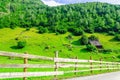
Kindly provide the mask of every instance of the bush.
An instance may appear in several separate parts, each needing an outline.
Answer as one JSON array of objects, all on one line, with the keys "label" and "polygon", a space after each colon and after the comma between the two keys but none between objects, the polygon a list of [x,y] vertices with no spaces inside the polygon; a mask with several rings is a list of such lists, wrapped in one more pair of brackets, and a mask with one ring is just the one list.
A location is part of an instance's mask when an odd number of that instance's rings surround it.
[{"label": "bush", "polygon": [[29,26],[27,29],[26,27],[26,31],[30,31],[30,30]]},{"label": "bush", "polygon": [[89,51],[97,51],[97,48],[93,45],[88,44],[88,45],[85,46],[88,48],[85,48]]},{"label": "bush", "polygon": [[56,35],[59,35],[61,33],[57,32],[56,31]]},{"label": "bush", "polygon": [[66,37],[68,40],[72,40],[73,39],[72,35],[69,35]]},{"label": "bush", "polygon": [[87,33],[94,33],[94,29],[90,28],[85,30]]},{"label": "bush", "polygon": [[109,31],[108,34],[111,35],[115,35],[115,32],[113,31]]},{"label": "bush", "polygon": [[84,34],[84,31],[80,28],[74,28],[73,33],[75,36],[79,36]]},{"label": "bush", "polygon": [[96,35],[92,35],[88,38],[91,40],[98,40],[98,37],[94,36]]},{"label": "bush", "polygon": [[65,28],[59,28],[58,27],[57,32],[61,34],[65,34],[67,31],[67,29]]},{"label": "bush", "polygon": [[83,35],[80,40],[80,44],[84,45],[88,44],[88,37],[85,35]]},{"label": "bush", "polygon": [[26,41],[22,40],[24,41],[18,41],[17,43],[17,47],[20,48],[20,49],[25,47],[26,45]]},{"label": "bush", "polygon": [[114,38],[115,40],[120,41],[120,35],[116,35]]},{"label": "bush", "polygon": [[120,55],[119,55],[116,57],[120,59]]},{"label": "bush", "polygon": [[39,27],[38,29],[38,33],[42,33],[40,34],[48,32],[48,29],[43,27]]}]

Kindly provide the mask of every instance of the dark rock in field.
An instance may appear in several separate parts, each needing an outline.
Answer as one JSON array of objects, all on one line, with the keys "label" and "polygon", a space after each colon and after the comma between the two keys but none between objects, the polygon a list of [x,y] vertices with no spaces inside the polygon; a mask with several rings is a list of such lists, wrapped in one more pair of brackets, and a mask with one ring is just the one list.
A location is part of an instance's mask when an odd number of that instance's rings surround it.
[{"label": "dark rock in field", "polygon": [[64,50],[59,50],[59,52],[62,52]]},{"label": "dark rock in field", "polygon": [[113,59],[117,58],[115,57],[117,56],[112,56]]},{"label": "dark rock in field", "polygon": [[9,57],[10,60],[14,60],[16,58],[13,57]]},{"label": "dark rock in field", "polygon": [[50,46],[46,46],[45,49],[50,49]]},{"label": "dark rock in field", "polygon": [[19,40],[18,36],[17,38],[16,36],[15,40]]},{"label": "dark rock in field", "polygon": [[54,45],[53,48],[56,48]]}]

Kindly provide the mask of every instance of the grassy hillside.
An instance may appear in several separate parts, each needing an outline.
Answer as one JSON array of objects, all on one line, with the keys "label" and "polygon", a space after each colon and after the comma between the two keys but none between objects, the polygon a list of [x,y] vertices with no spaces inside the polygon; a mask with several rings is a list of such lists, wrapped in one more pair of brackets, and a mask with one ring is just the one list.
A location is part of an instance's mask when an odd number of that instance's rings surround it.
[{"label": "grassy hillside", "polygon": [[[0,50],[6,51],[17,52],[23,52],[27,51],[28,53],[38,55],[49,56],[53,57],[54,55],[54,51],[58,50],[59,51],[59,55],[60,57],[64,57],[75,58],[73,57],[77,56],[82,59],[89,59],[90,55],[92,55],[94,59],[98,60],[101,57],[103,57],[104,60],[115,60],[119,61],[119,58],[117,58],[118,54],[120,50],[120,42],[115,41],[111,40],[115,37],[114,36],[110,36],[106,34],[105,34],[94,33],[94,35],[98,36],[99,39],[101,43],[104,47],[106,49],[111,49],[114,51],[112,52],[106,53],[90,52],[85,50],[86,48],[86,46],[80,45],[80,44],[78,40],[80,39],[80,36],[73,36],[73,38],[70,42],[66,37],[71,34],[69,33],[64,34],[60,35],[56,35],[55,33],[52,33],[38,34],[36,29],[34,28],[30,29],[30,31],[25,31],[25,29],[23,28],[18,28],[14,29],[4,28],[5,29],[0,29]],[[23,48],[22,49],[18,49],[16,48],[17,44],[16,37],[18,37],[26,40],[27,41],[27,45]],[[93,35],[91,34],[85,34],[88,36]],[[116,58],[117,59],[113,59],[115,56]]]}]

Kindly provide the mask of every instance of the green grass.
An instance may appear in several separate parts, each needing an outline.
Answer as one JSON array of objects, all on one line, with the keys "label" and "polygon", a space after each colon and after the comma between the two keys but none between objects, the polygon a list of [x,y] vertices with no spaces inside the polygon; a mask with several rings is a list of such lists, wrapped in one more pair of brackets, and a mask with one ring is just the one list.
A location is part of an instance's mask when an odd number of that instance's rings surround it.
[{"label": "green grass", "polygon": [[[30,54],[43,56],[47,56],[54,57],[54,51],[58,50],[59,52],[59,57],[68,58],[75,58],[77,55],[79,59],[89,59],[91,55],[92,56],[94,60],[99,60],[100,57],[103,57],[103,60],[106,61],[120,61],[120,59],[116,57],[119,55],[120,49],[120,42],[115,41],[111,40],[115,37],[114,36],[110,36],[106,34],[102,33],[102,34],[97,33],[93,33],[99,38],[99,40],[106,50],[107,49],[111,49],[117,51],[115,52],[107,53],[89,52],[85,50],[86,46],[84,46],[80,45],[78,40],[80,39],[80,36],[73,36],[73,40],[71,40],[71,42],[65,37],[72,34],[68,33],[60,35],[56,35],[55,33],[52,33],[38,34],[36,29],[34,28],[30,29],[30,31],[25,31],[25,29],[23,28],[18,28],[14,29],[4,28],[5,29],[0,29],[0,51],[5,51],[21,53],[27,52]],[[18,64],[23,64],[23,60],[19,58],[9,59],[9,57],[4,57],[0,56],[0,64]],[[16,37],[23,38],[27,41],[27,45],[22,49],[15,49],[16,44],[17,46],[17,42],[15,39]],[[29,61],[29,63],[34,64],[53,64],[53,62],[49,61],[45,61],[42,60],[38,61]],[[1,69],[0,72],[13,72],[18,71],[16,72],[21,72],[24,70],[22,69]],[[53,71],[53,69],[30,69],[27,71]],[[48,79],[47,80],[54,77],[41,77],[42,78],[34,78],[34,80],[46,80],[46,78]],[[66,74],[62,76],[59,76],[59,78],[66,77],[72,77],[74,76],[73,73],[71,74]],[[85,73],[78,73],[77,77],[78,76],[90,75],[91,74]],[[64,44],[68,45],[72,45],[72,50],[71,52],[67,46],[64,46]],[[94,74],[96,74],[105,72],[107,71],[98,72],[100,71],[95,71]],[[23,80],[21,79],[4,79],[7,80]],[[49,49],[46,49],[44,48],[48,46],[49,46]],[[85,34],[88,36],[93,35],[91,34]],[[29,80],[33,80],[33,78],[29,78]],[[72,69],[66,69],[69,70],[74,70]],[[66,70],[64,69],[59,69],[62,70]],[[23,32],[23,34],[20,33]],[[114,58],[115,57],[117,58]]]},{"label": "green grass", "polygon": [[[113,56],[117,56],[120,54],[114,53],[116,52],[105,54],[106,53],[101,53],[89,52],[85,50],[86,46],[84,46],[80,45],[78,39],[79,41],[80,36],[73,36],[73,40],[71,40],[71,44],[67,38],[65,38],[69,35],[71,34],[69,33],[68,33],[60,35],[55,35],[55,33],[48,33],[42,34],[38,34],[36,29],[33,28],[29,31],[27,31],[22,34],[19,34],[24,31],[26,30],[22,28],[11,29],[7,28],[3,28],[5,29],[0,29],[0,50],[3,51],[7,51],[14,52],[23,53],[27,51],[30,54],[46,56],[54,57],[54,51],[58,50],[59,52],[59,56],[62,57],[73,58],[77,56],[81,59],[89,59],[90,56],[93,56],[93,59],[99,59],[99,57],[109,57],[105,60],[113,60],[112,58]],[[106,34],[93,33],[99,38],[99,39],[101,43],[104,47],[105,49],[120,50],[120,42],[114,41],[112,41],[112,40],[114,36],[110,36]],[[23,38],[27,40],[27,46],[25,48],[21,49],[16,49],[13,47],[17,45],[17,41],[15,39],[16,37]],[[69,44],[73,46],[73,47],[72,51],[69,50],[67,46],[62,46],[65,44],[69,45]],[[49,49],[46,49],[44,48],[48,46],[49,46]],[[91,34],[85,34],[88,36],[93,35]],[[116,60],[120,60],[118,59],[113,59]]]}]

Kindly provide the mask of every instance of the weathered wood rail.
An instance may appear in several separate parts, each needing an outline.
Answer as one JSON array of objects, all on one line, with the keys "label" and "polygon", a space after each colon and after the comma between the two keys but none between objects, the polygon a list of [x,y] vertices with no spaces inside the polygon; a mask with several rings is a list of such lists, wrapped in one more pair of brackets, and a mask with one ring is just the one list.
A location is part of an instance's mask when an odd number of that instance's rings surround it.
[{"label": "weathered wood rail", "polygon": [[[51,58],[52,57],[39,56],[35,55],[31,55],[27,53],[23,54],[24,53],[21,53],[17,54],[19,53],[10,52],[0,51],[0,56],[15,57],[23,58],[24,64],[0,64],[0,68],[23,68],[23,72],[14,72],[0,73],[0,79],[7,78],[23,78],[23,80],[27,80],[27,77],[32,77],[49,76],[54,76],[54,80],[58,80],[57,75],[63,75],[69,73],[74,73],[75,75],[80,72],[88,72],[90,71],[92,75],[93,73],[93,71],[99,70],[97,71],[108,70],[113,70],[118,69],[116,70],[120,69],[120,63],[118,62],[110,62],[102,61],[100,58],[100,61],[92,60],[92,57],[90,57],[90,60],[86,60],[78,59],[76,56],[76,59],[63,58],[59,58],[58,56],[58,52],[55,52],[55,57]],[[38,61],[41,60],[51,61],[55,63],[51,64],[28,64],[29,59],[38,59]],[[53,68],[54,70],[55,71],[39,72],[28,72],[27,69],[29,68],[45,68],[43,69],[49,68]],[[74,68],[74,70],[68,71],[61,71],[57,70],[60,68]],[[88,68],[90,69],[81,70],[77,69],[80,68]]]}]

